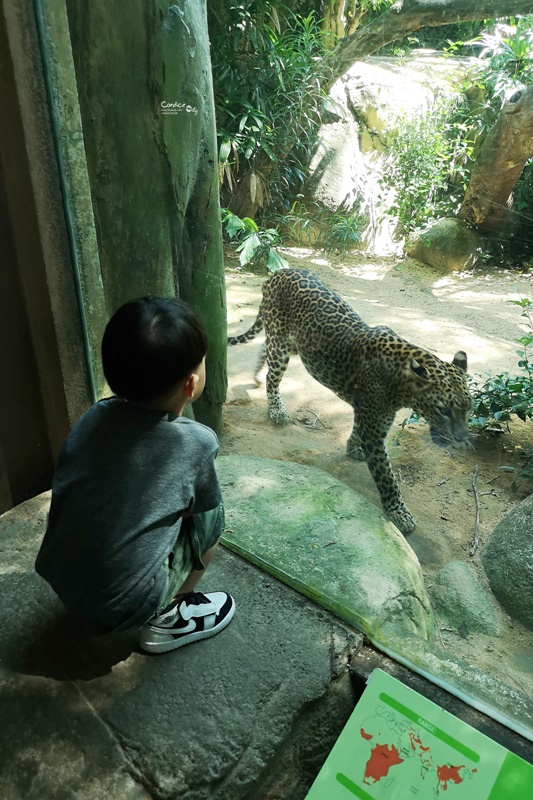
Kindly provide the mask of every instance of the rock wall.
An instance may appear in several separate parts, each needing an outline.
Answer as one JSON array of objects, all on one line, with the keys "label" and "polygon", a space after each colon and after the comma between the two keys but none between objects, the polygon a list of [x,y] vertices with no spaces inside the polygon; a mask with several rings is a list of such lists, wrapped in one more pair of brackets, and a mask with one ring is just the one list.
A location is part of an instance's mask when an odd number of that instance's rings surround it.
[{"label": "rock wall", "polygon": [[382,213],[391,203],[391,196],[384,196],[380,184],[383,167],[383,156],[389,145],[391,132],[395,129],[400,117],[413,118],[440,98],[457,96],[459,87],[471,60],[444,58],[431,51],[418,51],[406,58],[372,57],[356,64],[334,84],[329,97],[327,120],[321,127],[304,194],[320,206],[335,211],[342,209],[360,209],[368,222],[362,246],[377,253],[390,251],[394,221],[381,219]]}]

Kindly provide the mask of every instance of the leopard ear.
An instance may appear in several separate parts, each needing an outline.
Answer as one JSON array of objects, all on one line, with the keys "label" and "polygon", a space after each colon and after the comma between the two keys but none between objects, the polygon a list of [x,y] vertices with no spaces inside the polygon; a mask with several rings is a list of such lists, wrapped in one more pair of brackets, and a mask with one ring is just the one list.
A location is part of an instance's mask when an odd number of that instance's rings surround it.
[{"label": "leopard ear", "polygon": [[414,373],[417,377],[425,382],[429,381],[427,369],[421,365],[417,362],[415,358],[411,358],[409,366],[411,373]]},{"label": "leopard ear", "polygon": [[452,364],[458,368],[458,369],[464,373],[468,372],[467,371],[467,354],[463,351],[458,351],[455,355],[453,359]]}]

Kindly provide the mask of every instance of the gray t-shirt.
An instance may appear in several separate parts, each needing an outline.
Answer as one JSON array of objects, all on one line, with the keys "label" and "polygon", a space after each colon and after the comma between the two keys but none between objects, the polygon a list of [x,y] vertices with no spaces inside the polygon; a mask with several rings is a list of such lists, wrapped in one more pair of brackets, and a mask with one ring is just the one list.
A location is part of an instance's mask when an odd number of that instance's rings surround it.
[{"label": "gray t-shirt", "polygon": [[187,418],[141,408],[114,397],[99,402],[86,412],[67,437],[61,450],[52,488],[52,499],[47,528],[36,562],[36,570],[52,587],[68,608],[95,623],[112,628],[144,623],[156,610],[166,588],[167,576],[164,563],[175,545],[181,526],[181,512],[199,513],[217,507],[222,499],[214,464],[219,442],[212,430]]}]

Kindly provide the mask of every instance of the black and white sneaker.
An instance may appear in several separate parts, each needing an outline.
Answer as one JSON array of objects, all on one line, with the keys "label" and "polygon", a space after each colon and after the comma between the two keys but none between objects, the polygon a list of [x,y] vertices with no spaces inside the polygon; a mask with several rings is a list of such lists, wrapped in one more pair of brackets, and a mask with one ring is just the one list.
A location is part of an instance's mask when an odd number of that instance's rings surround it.
[{"label": "black and white sneaker", "polygon": [[179,595],[164,609],[157,615],[151,618],[143,627],[140,634],[140,645],[145,651],[153,653],[162,653],[214,635],[224,629],[232,619],[235,611],[235,603],[233,598],[225,592],[216,592],[208,594],[194,592],[186,594]]}]

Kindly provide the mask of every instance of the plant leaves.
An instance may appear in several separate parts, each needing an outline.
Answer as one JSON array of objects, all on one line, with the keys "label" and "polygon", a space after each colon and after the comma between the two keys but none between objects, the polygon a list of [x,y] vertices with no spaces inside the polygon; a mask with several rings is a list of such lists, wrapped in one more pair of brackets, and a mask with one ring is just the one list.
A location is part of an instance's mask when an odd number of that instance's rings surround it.
[{"label": "plant leaves", "polygon": [[225,222],[225,226],[226,232],[231,239],[238,233],[246,229],[244,222],[237,216],[228,211],[231,215]]},{"label": "plant leaves", "polygon": [[275,272],[280,269],[289,267],[288,263],[275,249],[271,248],[269,252],[266,265],[268,270],[271,272]]},{"label": "plant leaves", "polygon": [[237,249],[241,256],[239,257],[241,265],[244,266],[250,262],[256,249],[262,244],[259,237],[256,233],[252,233],[247,236]]},{"label": "plant leaves", "polygon": [[225,139],[221,144],[219,154],[219,162],[226,162],[231,151],[231,139]]}]

